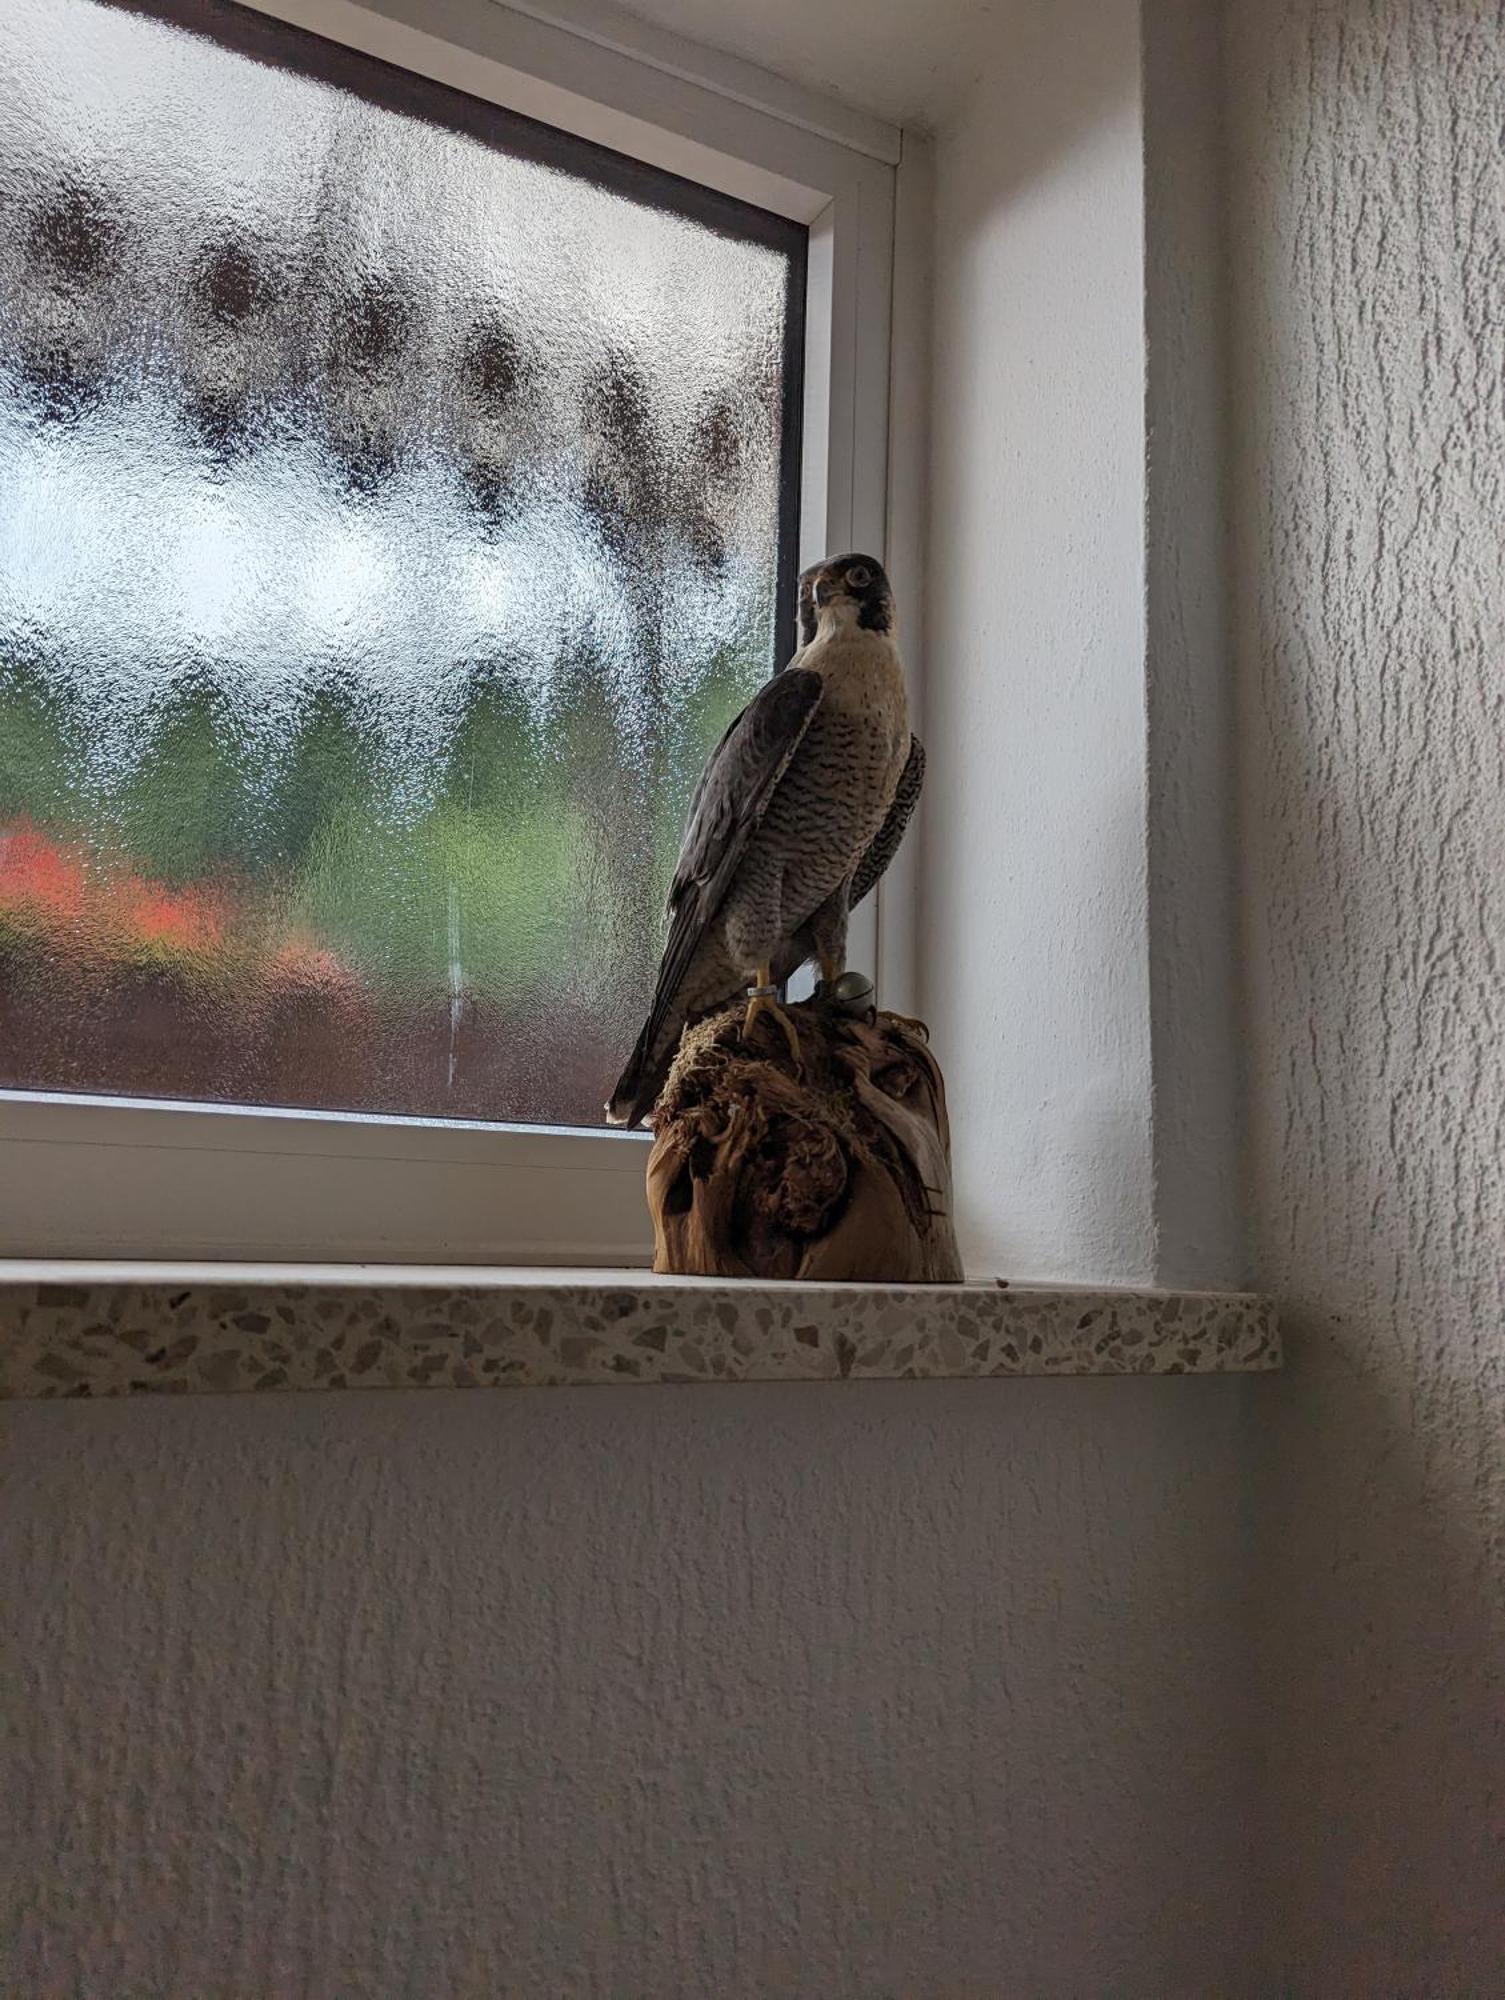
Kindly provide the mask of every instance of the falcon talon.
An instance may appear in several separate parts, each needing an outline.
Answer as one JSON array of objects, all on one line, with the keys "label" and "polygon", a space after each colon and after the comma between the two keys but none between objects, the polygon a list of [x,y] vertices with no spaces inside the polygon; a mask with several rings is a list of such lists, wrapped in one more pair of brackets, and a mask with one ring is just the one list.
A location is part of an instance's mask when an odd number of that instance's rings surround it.
[{"label": "falcon talon", "polygon": [[749,997],[741,1037],[746,1041],[758,1017],[765,1013],[771,1014],[778,1024],[788,1046],[796,1074],[802,1074],[800,1045],[797,1032],[777,997],[779,989],[773,977],[773,965],[761,960],[755,967],[755,981],[748,989]]}]

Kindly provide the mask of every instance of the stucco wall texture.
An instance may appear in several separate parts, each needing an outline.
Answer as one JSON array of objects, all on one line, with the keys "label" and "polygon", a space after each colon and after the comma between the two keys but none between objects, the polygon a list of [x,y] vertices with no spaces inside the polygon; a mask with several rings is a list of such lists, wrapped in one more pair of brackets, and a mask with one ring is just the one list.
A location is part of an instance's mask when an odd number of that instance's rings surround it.
[{"label": "stucco wall texture", "polygon": [[1280,1298],[1289,1371],[1259,1399],[1264,1755],[1272,1811],[1266,1827],[1272,1990],[1297,1994],[1482,1995],[1505,1989],[1505,723],[1505,7],[1476,0],[1234,0],[1229,16],[1238,447],[1235,476],[1255,1279]]},{"label": "stucco wall texture", "polygon": [[0,1917],[0,1991],[22,2000],[768,2000],[992,2000],[1003,1994],[1161,1999],[1247,1992],[1246,1584],[1245,1385],[1230,1379],[250,1396],[5,1406],[0,1551],[18,1718],[0,1808],[28,1829],[0,1840],[33,1884]]}]

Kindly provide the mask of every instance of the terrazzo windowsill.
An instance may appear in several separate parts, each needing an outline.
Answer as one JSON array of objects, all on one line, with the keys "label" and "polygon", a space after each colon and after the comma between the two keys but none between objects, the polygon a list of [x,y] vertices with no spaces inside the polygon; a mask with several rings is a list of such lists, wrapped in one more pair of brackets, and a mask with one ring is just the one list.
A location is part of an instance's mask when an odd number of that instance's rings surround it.
[{"label": "terrazzo windowsill", "polygon": [[1273,1370],[1282,1362],[1272,1305],[1251,1295],[1068,1288],[974,1280],[959,1286],[781,1284],[657,1277],[638,1271],[348,1265],[323,1266],[0,1262],[0,1398],[100,1397],[139,1394],[338,1389],[1239,1373]]}]

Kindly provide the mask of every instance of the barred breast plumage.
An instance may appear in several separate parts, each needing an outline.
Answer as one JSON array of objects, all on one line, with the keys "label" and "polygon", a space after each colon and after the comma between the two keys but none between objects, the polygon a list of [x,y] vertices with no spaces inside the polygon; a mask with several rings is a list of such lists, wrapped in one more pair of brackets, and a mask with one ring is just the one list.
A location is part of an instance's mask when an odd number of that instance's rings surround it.
[{"label": "barred breast plumage", "polygon": [[781,947],[806,925],[849,878],[884,821],[906,760],[910,740],[902,670],[896,649],[886,636],[859,632],[817,641],[797,656],[795,666],[821,674],[824,694],[730,885],[718,924],[731,962],[750,967],[778,959]]}]

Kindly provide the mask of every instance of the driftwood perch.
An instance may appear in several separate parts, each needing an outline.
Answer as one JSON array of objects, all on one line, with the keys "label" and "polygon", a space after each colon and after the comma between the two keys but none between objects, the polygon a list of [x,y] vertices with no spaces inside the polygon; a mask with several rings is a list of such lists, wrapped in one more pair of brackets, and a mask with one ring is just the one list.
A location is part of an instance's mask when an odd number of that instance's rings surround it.
[{"label": "driftwood perch", "polygon": [[949,1136],[943,1081],[921,1024],[890,1013],[852,1012],[809,1000],[786,1007],[801,1047],[798,1072],[776,1019],[761,1017],[744,1043],[740,1005],[688,1028],[652,1118],[656,1137],[648,1166],[648,1197],[654,1223],[656,1273],[783,1279],[955,1282],[962,1276],[952,1223]]}]

